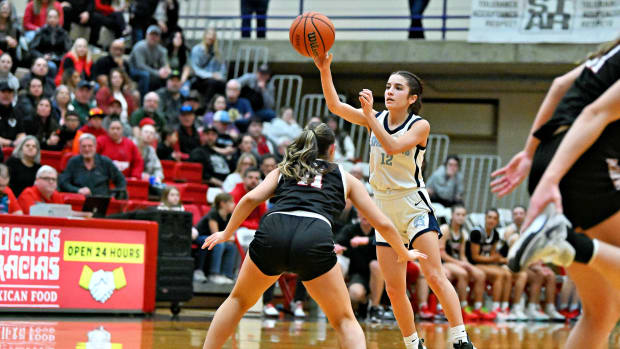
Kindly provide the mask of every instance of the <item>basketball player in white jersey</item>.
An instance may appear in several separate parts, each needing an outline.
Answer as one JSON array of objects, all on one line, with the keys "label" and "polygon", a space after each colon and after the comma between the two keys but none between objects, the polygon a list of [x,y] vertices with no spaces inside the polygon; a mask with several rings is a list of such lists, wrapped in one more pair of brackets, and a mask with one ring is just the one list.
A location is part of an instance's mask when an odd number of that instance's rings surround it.
[{"label": "basketball player in white jersey", "polygon": [[[367,127],[370,132],[370,183],[373,189],[377,206],[390,218],[401,234],[403,244],[410,248],[414,247],[428,255],[427,259],[419,263],[429,285],[439,299],[450,324],[449,339],[455,349],[473,349],[464,327],[458,295],[442,270],[439,246],[440,229],[431,206],[422,175],[422,164],[430,130],[429,123],[417,115],[421,107],[422,83],[414,74],[403,71],[393,73],[387,81],[384,98],[387,110],[379,112],[373,110],[373,98],[370,90],[360,92],[361,109],[356,109],[345,103],[340,102],[332,80],[330,68],[332,53],[314,60],[320,72],[322,87],[328,108],[333,113],[352,123]],[[424,348],[416,332],[413,310],[406,294],[406,264],[396,262],[397,256],[393,249],[388,247],[380,229],[376,234],[378,260],[386,282],[386,288],[407,349]]]}]

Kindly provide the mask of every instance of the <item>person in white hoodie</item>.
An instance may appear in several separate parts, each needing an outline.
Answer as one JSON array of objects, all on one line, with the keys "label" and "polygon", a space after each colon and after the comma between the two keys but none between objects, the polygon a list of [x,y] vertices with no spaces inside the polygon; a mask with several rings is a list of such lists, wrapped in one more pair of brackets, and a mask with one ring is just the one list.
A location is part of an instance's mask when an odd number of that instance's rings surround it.
[{"label": "person in white hoodie", "polygon": [[280,117],[274,118],[270,123],[264,123],[264,134],[269,138],[277,141],[278,144],[285,140],[291,140],[297,137],[302,132],[302,128],[297,123],[294,117],[294,112],[292,108],[288,106],[281,108]]}]

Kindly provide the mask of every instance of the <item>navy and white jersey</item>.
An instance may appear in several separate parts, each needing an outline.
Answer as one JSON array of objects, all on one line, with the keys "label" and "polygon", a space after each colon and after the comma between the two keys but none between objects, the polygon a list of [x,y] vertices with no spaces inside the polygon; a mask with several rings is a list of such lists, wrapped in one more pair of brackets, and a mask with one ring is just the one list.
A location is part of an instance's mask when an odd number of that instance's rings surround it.
[{"label": "navy and white jersey", "polygon": [[474,229],[470,234],[469,239],[466,244],[466,256],[470,263],[478,263],[472,259],[471,244],[476,244],[480,246],[479,255],[482,256],[490,256],[494,246],[500,239],[499,233],[494,228],[491,233],[488,235],[484,229],[480,228],[481,229]]},{"label": "navy and white jersey", "polygon": [[460,259],[460,252],[461,244],[464,239],[464,232],[462,228],[456,236],[454,231],[449,226],[449,232],[446,243],[445,248],[446,253],[452,257],[458,260]]},{"label": "navy and white jersey", "polygon": [[576,79],[573,84],[566,93],[558,105],[551,119],[535,132],[535,136],[540,139],[546,139],[552,136],[558,127],[568,125],[572,125],[578,116],[586,106],[590,104],[603,94],[606,90],[620,79],[620,45],[617,45],[606,54],[602,56],[586,61],[583,71]]},{"label": "navy and white jersey", "polygon": [[320,165],[329,168],[328,172],[322,175],[315,176],[309,183],[280,175],[276,189],[273,196],[270,200],[271,208],[267,213],[281,212],[304,211],[314,213],[325,217],[333,227],[334,218],[340,214],[346,205],[346,184],[345,173],[341,166],[321,160],[317,160]]},{"label": "navy and white jersey", "polygon": [[[388,155],[374,133],[371,131],[369,140],[370,144],[370,158],[369,162],[370,172],[369,182],[375,191],[403,190],[424,188],[425,186],[422,174],[422,165],[426,148],[419,145],[404,152],[398,154]],[[378,120],[383,126],[387,133],[396,138],[403,136],[418,121],[423,120],[421,117],[411,113],[405,121],[399,126],[391,130],[388,125],[388,111],[381,111],[376,116]]]}]

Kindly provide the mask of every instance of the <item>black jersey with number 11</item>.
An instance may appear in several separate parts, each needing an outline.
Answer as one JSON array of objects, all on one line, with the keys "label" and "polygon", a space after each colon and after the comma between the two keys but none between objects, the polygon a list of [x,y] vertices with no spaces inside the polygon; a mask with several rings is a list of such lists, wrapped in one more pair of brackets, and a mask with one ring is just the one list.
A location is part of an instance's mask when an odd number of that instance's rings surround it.
[{"label": "black jersey with number 11", "polygon": [[308,182],[304,181],[300,181],[280,175],[277,187],[273,196],[270,200],[271,208],[267,213],[267,215],[274,212],[306,211],[324,216],[333,226],[334,217],[340,214],[345,207],[346,193],[346,184],[343,171],[340,165],[331,164],[321,160],[316,160],[329,168],[328,172],[322,175],[318,175]]}]

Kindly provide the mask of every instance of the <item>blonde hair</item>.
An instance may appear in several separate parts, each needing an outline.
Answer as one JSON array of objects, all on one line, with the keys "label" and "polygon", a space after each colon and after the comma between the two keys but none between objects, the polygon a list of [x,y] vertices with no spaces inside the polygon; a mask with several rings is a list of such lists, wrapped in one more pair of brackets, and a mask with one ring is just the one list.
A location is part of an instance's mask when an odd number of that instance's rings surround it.
[{"label": "blonde hair", "polygon": [[331,166],[323,166],[315,161],[319,158],[327,159],[330,147],[334,144],[335,138],[334,134],[330,127],[323,123],[310,123],[304,130],[286,149],[285,155],[283,161],[278,166],[279,170],[284,176],[300,180],[308,181],[317,175],[326,173],[331,170]]},{"label": "blonde hair", "polygon": [[79,59],[79,56],[78,56],[76,47],[78,43],[78,41],[82,40],[85,42],[87,51],[86,58],[87,61],[92,61],[92,56],[91,52],[88,48],[88,41],[84,38],[80,38],[77,38],[74,43],[70,50],[70,51],[76,59]]},{"label": "blonde hair", "polygon": [[251,159],[253,164],[249,167],[255,167],[257,166],[257,162],[255,157],[251,154],[249,153],[242,153],[239,158],[237,162],[235,172],[242,174],[241,173],[241,164],[246,158],[250,158]]},{"label": "blonde hair", "polygon": [[618,36],[615,40],[601,44],[598,48],[598,50],[589,54],[586,59],[587,60],[599,57],[604,55],[620,44],[620,36]]},{"label": "blonde hair", "polygon": [[206,34],[212,31],[215,35],[215,38],[212,45],[213,51],[214,56],[219,60],[221,56],[218,46],[217,33],[215,28],[206,28],[203,34],[202,43],[204,45],[206,53],[208,54],[209,52],[209,47],[206,42]]}]

